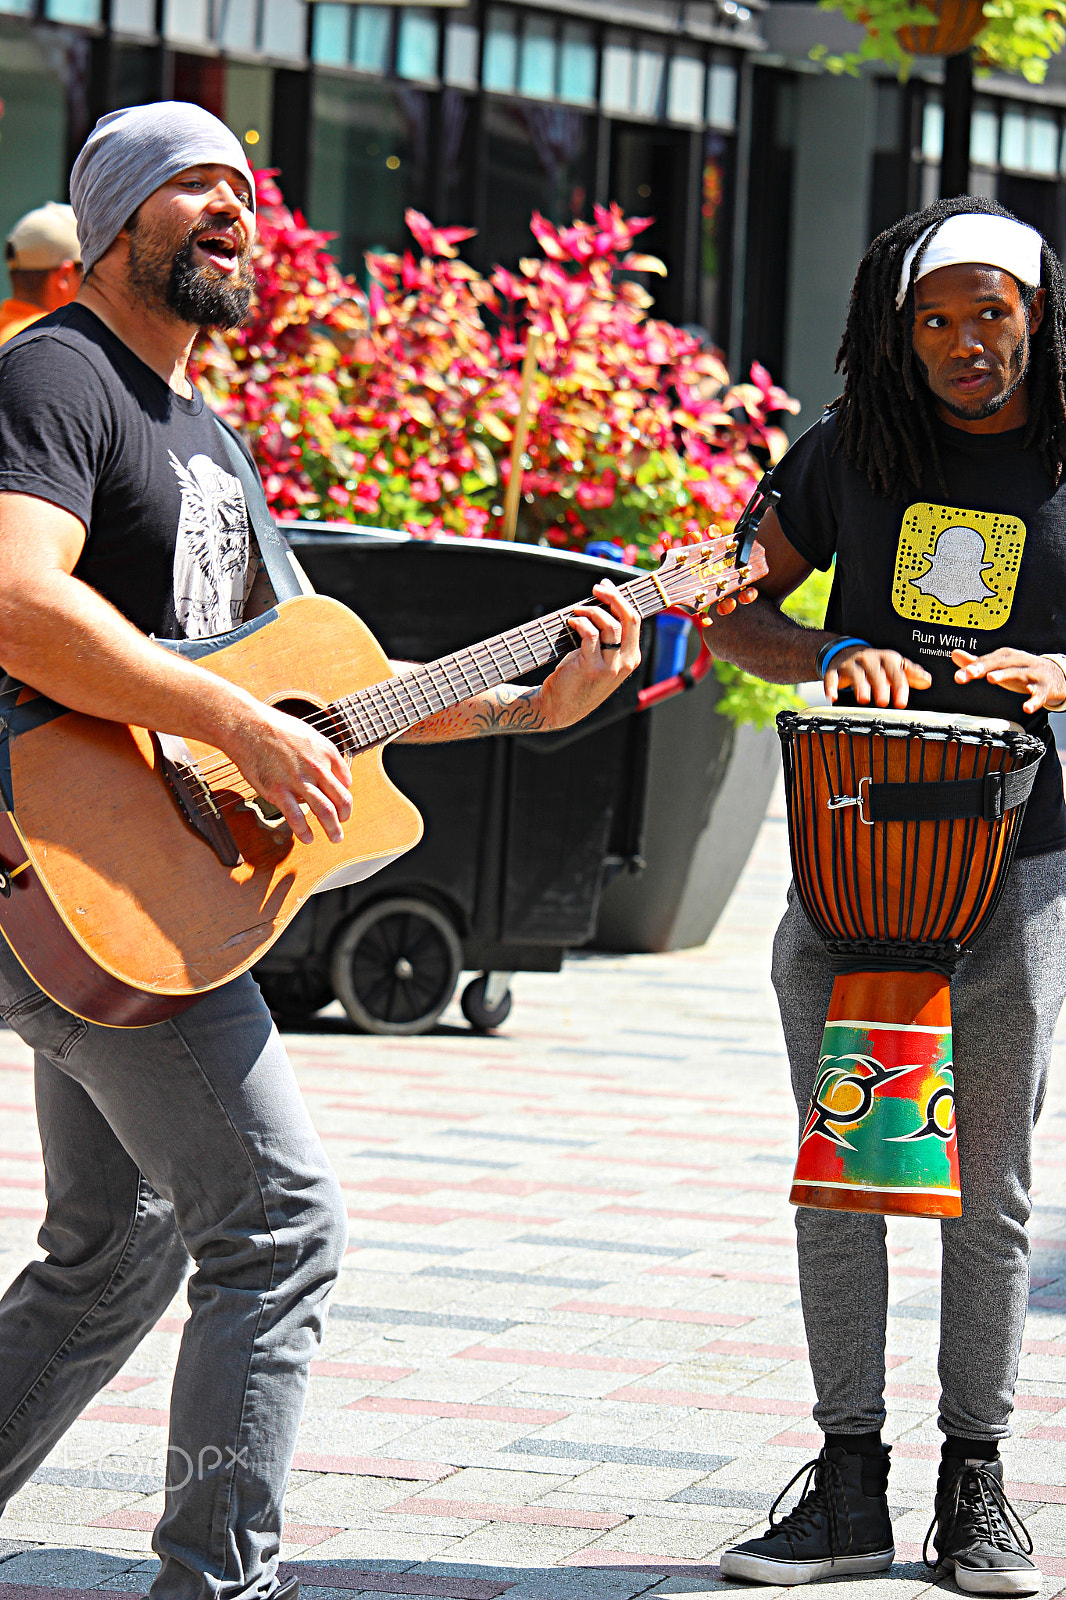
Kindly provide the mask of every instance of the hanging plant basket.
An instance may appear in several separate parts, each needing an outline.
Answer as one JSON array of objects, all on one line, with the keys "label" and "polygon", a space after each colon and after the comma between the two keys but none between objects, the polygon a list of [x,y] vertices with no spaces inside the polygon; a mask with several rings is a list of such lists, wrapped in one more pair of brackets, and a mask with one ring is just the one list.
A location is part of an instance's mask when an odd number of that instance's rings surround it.
[{"label": "hanging plant basket", "polygon": [[985,25],[983,0],[926,0],[930,9],[937,14],[937,22],[931,26],[912,26],[899,29],[897,35],[901,47],[910,55],[933,56],[948,56],[960,53],[968,48]]},{"label": "hanging plant basket", "polygon": [[818,0],[819,9],[836,12],[864,30],[859,49],[831,55],[826,45],[816,45],[809,54],[831,72],[857,74],[867,63],[882,63],[895,67],[901,80],[907,77],[915,56],[952,56],[975,46],[975,66],[979,72],[997,71],[1018,74],[1033,83],[1043,82],[1049,60],[1066,46],[1066,0],[923,0],[921,0]]}]

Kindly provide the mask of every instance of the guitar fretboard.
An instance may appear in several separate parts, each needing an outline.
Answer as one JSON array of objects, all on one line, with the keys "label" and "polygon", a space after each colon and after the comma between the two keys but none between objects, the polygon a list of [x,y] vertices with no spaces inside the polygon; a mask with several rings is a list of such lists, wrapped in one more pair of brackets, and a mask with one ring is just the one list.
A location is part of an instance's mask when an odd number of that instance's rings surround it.
[{"label": "guitar fretboard", "polygon": [[[576,608],[574,604],[336,700],[326,710],[348,752],[356,754],[392,738],[432,716],[480,692],[521,677],[566,655],[580,640],[567,621]],[[696,574],[680,569],[663,577],[647,575],[624,583],[626,596],[644,620],[674,604],[692,600]],[[719,581],[717,592],[724,593],[737,585]],[[576,605],[598,604],[591,598]],[[723,540],[723,556],[731,547]],[[735,581],[735,569],[727,575]]]}]

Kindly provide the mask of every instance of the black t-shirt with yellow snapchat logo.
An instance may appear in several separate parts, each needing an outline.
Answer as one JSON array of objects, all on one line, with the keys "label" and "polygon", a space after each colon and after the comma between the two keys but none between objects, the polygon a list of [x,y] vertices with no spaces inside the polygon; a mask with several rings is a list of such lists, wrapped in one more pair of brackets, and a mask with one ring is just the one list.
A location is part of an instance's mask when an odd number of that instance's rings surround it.
[{"label": "black t-shirt with yellow snapchat logo", "polygon": [[931,463],[919,491],[893,500],[873,492],[865,476],[833,451],[839,437],[835,411],[829,411],[794,444],[774,471],[774,487],[782,492],[777,512],[786,538],[804,558],[825,571],[837,560],[825,627],[897,651],[929,670],[933,687],[910,695],[910,707],[1014,720],[1043,739],[1047,748],[1025,815],[1017,854],[1035,855],[1066,847],[1066,809],[1060,765],[1046,713],[1023,717],[1021,696],[979,681],[966,685],[955,684],[951,650],[959,648],[983,655],[1003,646],[1039,653],[1066,651],[1066,482],[1056,491],[1035,449],[1022,447],[1024,428],[996,434],[973,434],[937,422],[937,439],[943,483]]}]

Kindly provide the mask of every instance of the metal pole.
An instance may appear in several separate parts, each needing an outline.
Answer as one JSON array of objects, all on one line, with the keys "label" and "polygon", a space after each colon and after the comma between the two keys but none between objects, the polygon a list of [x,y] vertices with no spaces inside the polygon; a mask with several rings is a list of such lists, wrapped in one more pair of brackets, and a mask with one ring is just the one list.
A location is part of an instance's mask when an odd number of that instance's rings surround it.
[{"label": "metal pole", "polygon": [[968,50],[945,58],[943,92],[944,127],[940,177],[940,194],[943,199],[968,194],[970,177],[970,135],[974,93],[972,53]]},{"label": "metal pole", "polygon": [[527,343],[522,369],[519,412],[516,420],[510,458],[510,475],[505,498],[502,539],[513,541],[515,537],[519,500],[522,480],[522,456],[524,451],[528,427],[528,415],[530,394],[540,336],[538,331],[530,327],[527,334]]}]

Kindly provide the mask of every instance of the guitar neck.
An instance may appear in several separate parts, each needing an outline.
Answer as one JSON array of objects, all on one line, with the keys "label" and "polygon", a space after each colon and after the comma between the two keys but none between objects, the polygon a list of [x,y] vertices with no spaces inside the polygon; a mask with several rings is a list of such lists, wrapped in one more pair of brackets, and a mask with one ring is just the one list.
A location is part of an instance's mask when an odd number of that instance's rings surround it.
[{"label": "guitar neck", "polygon": [[[329,709],[343,730],[344,743],[353,754],[371,748],[475,694],[514,680],[561,659],[580,642],[569,621],[577,606],[571,605],[339,699]],[[624,583],[627,599],[645,620],[676,603],[657,574],[647,574]],[[577,605],[597,604],[592,598]],[[727,586],[719,584],[720,594]]]}]

